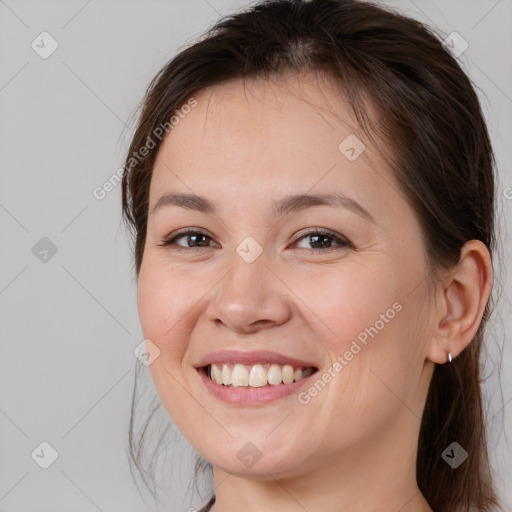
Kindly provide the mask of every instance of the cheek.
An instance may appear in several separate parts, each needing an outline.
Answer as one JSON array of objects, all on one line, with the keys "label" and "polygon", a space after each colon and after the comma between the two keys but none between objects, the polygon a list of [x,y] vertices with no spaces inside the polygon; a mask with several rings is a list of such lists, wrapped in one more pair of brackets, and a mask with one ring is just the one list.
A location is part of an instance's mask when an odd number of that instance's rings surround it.
[{"label": "cheek", "polygon": [[[324,304],[324,308],[316,307],[323,321],[335,334],[323,339],[333,363],[326,378],[329,382],[325,397],[334,405],[329,410],[324,421],[332,426],[331,432],[345,432],[346,436],[354,440],[364,431],[368,434],[404,407],[402,401],[411,409],[415,408],[414,395],[422,363],[422,342],[421,325],[425,319],[422,313],[421,286],[414,295],[409,295],[410,289],[406,281],[402,281],[398,273],[396,279],[383,275],[378,279],[360,272],[356,276],[340,278],[340,285],[330,291],[322,302],[317,294],[316,305]],[[346,424],[347,411],[353,421],[354,429]],[[416,415],[421,416],[419,408]]]},{"label": "cheek", "polygon": [[317,275],[297,280],[293,286],[294,292],[308,308],[302,308],[317,328],[317,333],[321,338],[333,359],[349,350],[354,340],[358,341],[360,346],[364,347],[383,333],[390,330],[390,325],[397,322],[401,305],[401,295],[399,281],[392,278],[393,272],[382,272],[359,265],[346,265],[342,272],[333,268],[331,273],[322,269]]},{"label": "cheek", "polygon": [[[389,391],[379,380],[379,376],[394,389],[403,387],[410,366],[411,342],[409,325],[416,312],[407,293],[407,283],[401,281],[399,269],[383,271],[347,265],[343,272],[319,273],[317,277],[310,276],[300,284],[296,282],[293,288],[297,296],[302,298],[307,307],[301,309],[308,318],[307,322],[314,327],[313,332],[320,339],[332,362],[332,366],[324,375],[328,384],[330,399],[339,404],[344,404],[341,410],[359,411],[364,415],[371,409],[389,404]],[[332,413],[334,417],[340,409],[336,407]]]},{"label": "cheek", "polygon": [[189,403],[190,395],[184,391],[186,376],[183,371],[183,362],[188,346],[191,322],[196,321],[193,317],[194,296],[187,291],[186,281],[190,286],[190,278],[181,278],[156,270],[157,266],[151,264],[149,257],[142,267],[139,275],[137,291],[137,303],[140,322],[145,340],[149,339],[160,349],[160,354],[149,367],[153,381],[162,403],[172,420],[178,428],[188,432],[190,426],[187,422],[187,415],[183,415],[183,404]]},{"label": "cheek", "polygon": [[181,340],[188,339],[180,334],[189,322],[194,304],[194,298],[187,290],[190,284],[190,279],[173,278],[168,274],[158,271],[149,261],[146,266],[142,266],[138,280],[137,297],[138,312],[144,338],[148,338],[159,347],[165,360],[171,362],[184,352],[186,346]]}]

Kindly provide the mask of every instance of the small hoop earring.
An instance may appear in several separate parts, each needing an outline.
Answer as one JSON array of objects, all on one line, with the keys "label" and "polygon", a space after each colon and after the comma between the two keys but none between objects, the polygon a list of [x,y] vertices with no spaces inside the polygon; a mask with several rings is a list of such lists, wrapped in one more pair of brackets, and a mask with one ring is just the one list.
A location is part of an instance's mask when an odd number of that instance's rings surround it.
[{"label": "small hoop earring", "polygon": [[448,362],[451,363],[452,361],[452,356],[450,352],[448,354]]}]

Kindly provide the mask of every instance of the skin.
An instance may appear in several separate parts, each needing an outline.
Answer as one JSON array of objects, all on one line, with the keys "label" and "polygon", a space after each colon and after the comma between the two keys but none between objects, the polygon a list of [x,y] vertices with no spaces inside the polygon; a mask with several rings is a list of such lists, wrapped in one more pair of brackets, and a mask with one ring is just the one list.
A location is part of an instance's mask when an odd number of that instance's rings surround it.
[{"label": "skin", "polygon": [[[420,421],[435,363],[445,364],[449,350],[454,358],[471,342],[478,328],[491,287],[492,267],[487,247],[475,239],[465,245],[459,266],[433,280],[428,276],[419,223],[383,157],[359,131],[346,106],[330,84],[316,75],[287,75],[275,80],[235,80],[196,93],[197,106],[172,129],[159,150],[150,189],[149,212],[162,194],[170,192],[196,193],[213,201],[219,210],[213,215],[171,205],[149,214],[145,249],[138,282],[138,308],[144,336],[157,346],[161,353],[149,367],[158,393],[170,417],[197,451],[213,464],[216,499],[215,512],[274,510],[286,511],[432,511],[416,485],[415,467]],[[194,367],[206,354],[220,349],[271,350],[316,363],[321,376],[363,330],[373,325],[397,301],[402,308],[309,403],[300,403],[296,393],[265,405],[235,406],[220,401],[208,392]],[[271,202],[290,194],[339,191],[361,203],[374,216],[374,223],[348,209],[320,205],[279,217],[271,216]],[[356,161],[349,161],[337,147],[350,134],[356,134],[367,147]],[[305,237],[308,228],[326,228],[349,240],[355,248]],[[256,239],[264,252],[250,264],[235,249],[248,235]],[[158,245],[177,229],[202,228],[209,238],[182,237],[170,248]],[[249,441],[261,452],[261,460],[247,468],[236,454]]]}]

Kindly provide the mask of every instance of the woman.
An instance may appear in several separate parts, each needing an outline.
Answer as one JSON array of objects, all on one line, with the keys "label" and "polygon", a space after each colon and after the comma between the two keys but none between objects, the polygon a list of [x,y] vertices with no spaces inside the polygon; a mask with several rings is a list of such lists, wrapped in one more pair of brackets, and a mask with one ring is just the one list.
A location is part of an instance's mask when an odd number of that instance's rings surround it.
[{"label": "woman", "polygon": [[490,511],[499,506],[489,470],[479,377],[479,357],[493,279],[494,219],[494,161],[489,137],[475,91],[460,66],[439,39],[418,22],[365,2],[350,0],[266,1],[221,21],[200,41],[181,52],[151,81],[125,164],[122,209],[135,237],[135,267],[138,280],[138,307],[151,374],[162,404],[175,425],[212,468],[215,494],[202,511],[228,512],[236,510],[325,511]]}]

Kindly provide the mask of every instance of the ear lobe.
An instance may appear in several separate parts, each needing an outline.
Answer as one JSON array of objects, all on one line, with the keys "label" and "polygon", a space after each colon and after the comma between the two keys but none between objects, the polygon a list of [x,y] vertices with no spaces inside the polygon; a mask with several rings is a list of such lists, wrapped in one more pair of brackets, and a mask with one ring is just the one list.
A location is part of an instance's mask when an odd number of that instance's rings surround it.
[{"label": "ear lobe", "polygon": [[487,247],[480,240],[470,240],[464,245],[458,265],[454,269],[442,282],[443,288],[440,292],[441,307],[438,308],[439,320],[436,320],[437,325],[435,329],[434,338],[431,342],[426,355],[428,359],[439,364],[447,363],[448,352],[454,358],[462,352],[475,337],[481,322],[485,306],[487,302],[492,288],[493,272],[491,258]]}]

